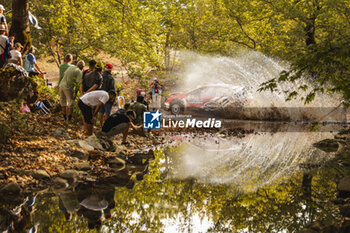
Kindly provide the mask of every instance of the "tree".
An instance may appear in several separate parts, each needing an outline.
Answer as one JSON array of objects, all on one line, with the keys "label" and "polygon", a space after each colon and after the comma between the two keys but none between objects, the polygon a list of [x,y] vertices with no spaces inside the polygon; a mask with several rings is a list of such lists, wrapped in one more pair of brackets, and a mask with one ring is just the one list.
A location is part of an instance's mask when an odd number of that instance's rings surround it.
[{"label": "tree", "polygon": [[12,0],[12,22],[9,35],[15,37],[15,41],[21,43],[24,47],[24,51],[28,50],[31,46],[30,28],[29,23],[29,0]]}]

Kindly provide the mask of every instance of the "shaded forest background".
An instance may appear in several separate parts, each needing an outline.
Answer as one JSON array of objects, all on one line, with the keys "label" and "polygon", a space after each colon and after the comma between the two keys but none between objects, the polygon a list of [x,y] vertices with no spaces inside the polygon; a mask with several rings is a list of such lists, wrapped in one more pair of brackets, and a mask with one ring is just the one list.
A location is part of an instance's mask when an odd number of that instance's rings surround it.
[{"label": "shaded forest background", "polygon": [[[142,76],[146,70],[168,71],[174,67],[174,51],[189,50],[204,54],[221,55],[230,56],[245,49],[256,50],[270,56],[284,60],[291,64],[291,69],[281,74],[281,76],[264,84],[263,89],[275,90],[279,82],[294,81],[306,75],[318,84],[312,87],[306,101],[311,101],[317,91],[341,92],[346,100],[350,100],[350,79],[349,75],[350,59],[350,1],[340,0],[253,0],[249,1],[233,0],[59,0],[12,0],[18,4],[27,1],[31,13],[37,17],[41,30],[31,28],[32,43],[39,49],[41,55],[51,56],[58,65],[65,53],[71,52],[77,58],[85,59],[102,52],[106,53],[118,58],[131,76]],[[12,1],[4,3],[6,10],[12,9]],[[297,91],[290,90],[290,97],[297,97]],[[10,23],[13,11],[5,14]],[[309,87],[295,87],[304,90]]]}]

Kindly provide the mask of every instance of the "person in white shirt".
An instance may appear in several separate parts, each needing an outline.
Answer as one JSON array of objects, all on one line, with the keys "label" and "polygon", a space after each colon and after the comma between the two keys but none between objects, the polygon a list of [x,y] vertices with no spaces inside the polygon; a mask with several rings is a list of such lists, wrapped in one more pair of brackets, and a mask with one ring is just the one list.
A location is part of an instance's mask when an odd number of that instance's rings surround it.
[{"label": "person in white shirt", "polygon": [[21,51],[23,47],[19,42],[17,42],[12,50],[10,51],[11,57],[8,61],[8,63],[13,63],[18,65],[23,66],[22,54]]},{"label": "person in white shirt", "polygon": [[93,131],[93,124],[95,121],[97,114],[102,106],[108,102],[108,101],[112,101],[115,100],[116,94],[114,90],[109,91],[108,94],[106,91],[100,90],[96,90],[98,91],[92,91],[85,94],[78,100],[78,105],[83,115],[84,119],[84,128],[85,132],[88,136],[92,135]]}]

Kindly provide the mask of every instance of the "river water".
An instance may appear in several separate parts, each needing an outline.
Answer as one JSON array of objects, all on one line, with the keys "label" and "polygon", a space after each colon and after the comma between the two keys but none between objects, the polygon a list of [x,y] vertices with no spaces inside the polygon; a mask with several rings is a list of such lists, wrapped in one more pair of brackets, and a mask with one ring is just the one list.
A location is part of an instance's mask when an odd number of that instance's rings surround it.
[{"label": "river water", "polygon": [[[338,208],[331,203],[336,194],[336,186],[334,180],[334,170],[330,162],[334,155],[325,153],[313,147],[313,143],[333,136],[329,129],[312,132],[301,127],[287,132],[285,124],[280,124],[282,130],[271,132],[262,130],[247,134],[225,135],[216,135],[205,133],[200,135],[182,134],[167,136],[173,143],[158,148],[155,152],[155,159],[151,161],[144,177],[130,177],[136,184],[130,186],[130,180],[124,180],[121,173],[118,179],[105,179],[96,183],[72,185],[65,190],[56,190],[51,187],[44,191],[29,195],[25,199],[14,196],[1,197],[1,207],[8,210],[13,214],[18,210],[21,221],[16,226],[24,232],[35,229],[39,232],[87,232],[91,227],[105,232],[293,232],[316,220],[331,223],[339,222],[340,217]],[[338,125],[332,125],[334,131],[342,127]]]}]

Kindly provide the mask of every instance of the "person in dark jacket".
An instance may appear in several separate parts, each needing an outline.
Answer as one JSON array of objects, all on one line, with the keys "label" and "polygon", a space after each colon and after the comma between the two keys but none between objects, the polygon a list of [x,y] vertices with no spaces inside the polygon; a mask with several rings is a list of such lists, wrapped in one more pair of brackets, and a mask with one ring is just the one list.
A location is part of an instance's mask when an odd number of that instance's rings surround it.
[{"label": "person in dark jacket", "polygon": [[[112,75],[113,66],[110,64],[106,64],[104,73],[102,75],[103,78],[101,90],[103,90],[107,92],[111,91],[115,91],[115,81],[113,76]],[[100,114],[100,125],[102,126],[105,120],[111,115],[112,107],[112,102],[113,104],[115,100],[111,101],[108,101],[103,107],[102,106],[99,112]]]},{"label": "person in dark jacket", "polygon": [[102,62],[97,62],[94,70],[85,74],[85,76],[83,73],[82,84],[82,88],[83,94],[85,94],[92,91],[101,89],[102,83],[102,72],[103,66]]}]

